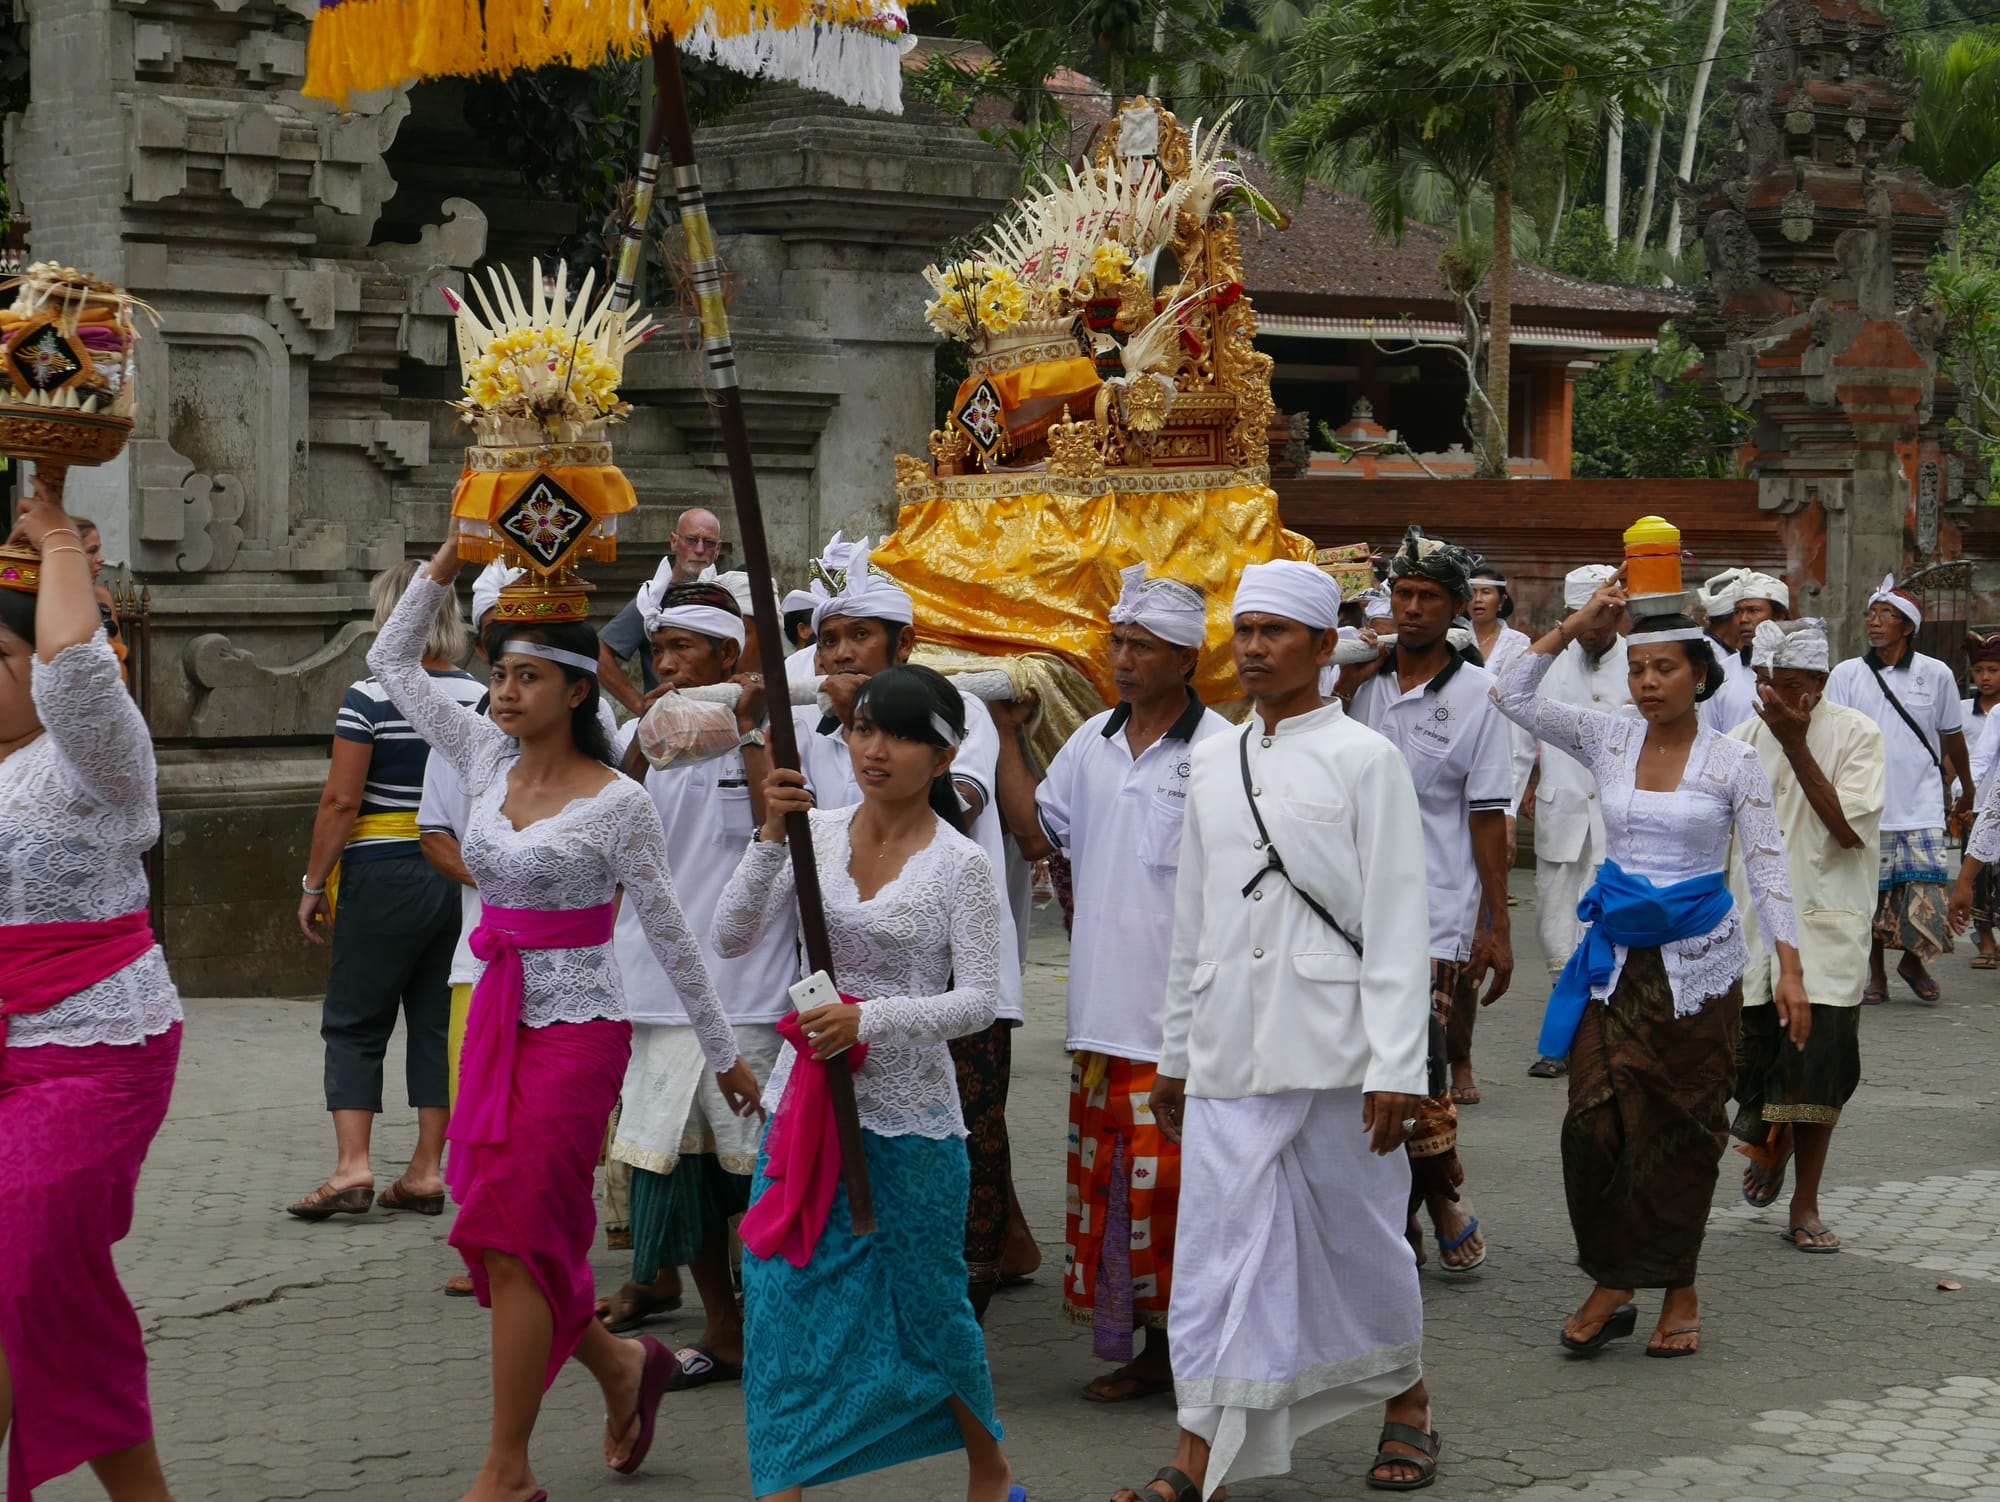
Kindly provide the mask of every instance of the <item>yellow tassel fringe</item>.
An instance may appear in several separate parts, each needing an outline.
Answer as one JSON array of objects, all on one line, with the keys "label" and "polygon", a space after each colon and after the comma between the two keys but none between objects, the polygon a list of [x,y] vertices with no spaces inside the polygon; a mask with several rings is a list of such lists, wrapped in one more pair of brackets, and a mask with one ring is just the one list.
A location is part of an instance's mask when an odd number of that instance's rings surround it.
[{"label": "yellow tassel fringe", "polygon": [[805,24],[865,23],[877,14],[876,0],[482,0],[339,0],[318,10],[310,40],[305,94],[344,105],[351,95],[427,78],[511,73],[556,64],[591,67],[609,55],[630,56],[649,49],[655,36],[682,38],[704,23],[722,38],[762,29],[788,30]]}]

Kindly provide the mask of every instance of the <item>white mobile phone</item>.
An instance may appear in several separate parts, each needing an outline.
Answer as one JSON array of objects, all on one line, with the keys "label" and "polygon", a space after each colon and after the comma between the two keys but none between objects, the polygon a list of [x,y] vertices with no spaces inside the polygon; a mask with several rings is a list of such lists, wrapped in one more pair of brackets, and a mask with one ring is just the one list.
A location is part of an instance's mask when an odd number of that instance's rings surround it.
[{"label": "white mobile phone", "polygon": [[[802,1013],[818,1007],[839,1002],[841,998],[830,977],[823,971],[816,971],[788,988],[797,1011]],[[846,1050],[842,1049],[827,1057],[837,1057]]]}]

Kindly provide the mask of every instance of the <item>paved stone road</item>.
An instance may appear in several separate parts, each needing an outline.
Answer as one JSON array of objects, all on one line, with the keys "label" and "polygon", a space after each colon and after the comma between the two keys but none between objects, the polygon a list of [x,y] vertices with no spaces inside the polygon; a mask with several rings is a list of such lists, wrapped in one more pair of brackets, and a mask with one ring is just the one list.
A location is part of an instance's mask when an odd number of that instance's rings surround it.
[{"label": "paved stone road", "polygon": [[[1527,883],[1518,878],[1519,989],[1483,1019],[1476,1047],[1486,1102],[1463,1113],[1469,1189],[1492,1251],[1485,1269],[1459,1280],[1427,1270],[1428,1366],[1446,1451],[1437,1496],[1614,1499],[1929,1499],[2000,1502],[2000,1089],[2000,976],[1971,973],[1963,953],[1940,962],[1944,1000],[1924,1007],[1903,993],[1863,1019],[1864,1082],[1835,1141],[1826,1216],[1848,1241],[1843,1255],[1805,1258],[1781,1245],[1779,1211],[1749,1212],[1726,1172],[1703,1260],[1705,1344],[1694,1361],[1644,1361],[1634,1341],[1586,1364],[1565,1359],[1554,1342],[1558,1322],[1584,1290],[1573,1268],[1554,1141],[1564,1087],[1524,1077],[1542,993]],[[479,1463],[486,1419],[485,1320],[473,1304],[437,1292],[457,1260],[443,1242],[445,1222],[382,1215],[311,1228],[277,1213],[330,1165],[330,1139],[320,1107],[316,1004],[295,1001],[193,1001],[177,1099],[142,1183],[139,1227],[119,1256],[152,1338],[154,1395],[168,1468],[183,1502],[333,1497],[452,1502]],[[1063,1323],[1052,1272],[995,1302],[988,1337],[1010,1456],[1036,1502],[1098,1502],[1163,1461],[1173,1428],[1167,1400],[1102,1410],[1074,1397],[1094,1370],[1086,1336]],[[647,1474],[626,1482],[601,1470],[594,1385],[574,1367],[551,1391],[536,1442],[537,1471],[555,1502],[720,1502],[748,1497],[738,1390],[718,1387],[670,1400]],[[1036,939],[1030,1024],[1017,1041],[1013,1118],[1019,1191],[1053,1264],[1061,1237],[1063,951],[1058,932]],[[1305,1440],[1295,1476],[1240,1486],[1240,1502],[1356,1497],[1375,1422],[1362,1414]],[[909,1502],[962,1495],[963,1469],[948,1457],[824,1490],[842,1502]],[[407,1151],[414,1119],[399,1109],[383,1120],[382,1146]],[[44,1502],[101,1496],[82,1475],[43,1488]],[[698,1315],[656,1326],[661,1335],[692,1338]],[[600,1287],[620,1281],[619,1259],[599,1254]],[[1643,1328],[1658,1307],[1642,1295]]]}]

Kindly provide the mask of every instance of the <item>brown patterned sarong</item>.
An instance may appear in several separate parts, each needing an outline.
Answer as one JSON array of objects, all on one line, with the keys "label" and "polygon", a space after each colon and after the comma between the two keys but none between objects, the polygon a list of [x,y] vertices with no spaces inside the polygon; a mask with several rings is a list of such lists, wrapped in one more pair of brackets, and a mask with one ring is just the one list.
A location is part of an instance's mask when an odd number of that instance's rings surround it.
[{"label": "brown patterned sarong", "polygon": [[[1457,1113],[1447,1090],[1443,1095],[1423,1097],[1418,1108],[1416,1129],[1406,1146],[1412,1174],[1410,1209],[1412,1214],[1429,1198],[1440,1197],[1456,1203],[1464,1175],[1457,1151]],[[1431,1001],[1434,1018],[1449,1028],[1454,997],[1464,973],[1464,963],[1431,959]]]},{"label": "brown patterned sarong", "polygon": [[1794,1047],[1778,1022],[1775,1006],[1765,1005],[1743,1008],[1741,1036],[1737,1048],[1737,1111],[1731,1133],[1748,1144],[1764,1145],[1771,1125],[1785,1123],[1834,1125],[1859,1084],[1859,1007],[1811,1006],[1811,1026],[1804,1049]]},{"label": "brown patterned sarong", "polygon": [[1904,951],[1926,964],[1942,953],[1953,952],[1954,944],[1947,920],[1951,876],[1946,833],[1942,828],[1906,831],[1885,831],[1881,837],[1878,880],[1879,896],[1871,937],[1887,951]]},{"label": "brown patterned sarong", "polygon": [[1569,1100],[1560,1135],[1568,1209],[1583,1272],[1609,1288],[1677,1288],[1692,1285],[1729,1124],[1727,1107],[1735,1082],[1736,1044],[1741,1006],[1740,980],[1692,1017],[1675,1017],[1673,997],[1658,948],[1630,949],[1616,989],[1606,1002],[1587,1004],[1568,1055]]},{"label": "brown patterned sarong", "polygon": [[1011,1173],[1006,1107],[1010,1075],[1012,1022],[997,1020],[985,1030],[950,1040],[962,1113],[968,1133],[966,1144],[970,1163],[970,1184],[964,1242],[970,1293],[976,1312],[981,1318],[998,1284],[1000,1252],[1009,1216]]}]

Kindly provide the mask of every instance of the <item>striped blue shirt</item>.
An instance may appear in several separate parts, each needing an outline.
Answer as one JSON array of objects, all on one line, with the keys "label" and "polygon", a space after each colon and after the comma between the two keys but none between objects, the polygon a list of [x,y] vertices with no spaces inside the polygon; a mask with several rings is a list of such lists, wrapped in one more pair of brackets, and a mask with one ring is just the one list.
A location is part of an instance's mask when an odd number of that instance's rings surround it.
[{"label": "striped blue shirt", "polygon": [[[335,731],[336,738],[370,745],[371,753],[360,816],[390,813],[417,814],[430,748],[391,701],[385,689],[372,676],[351,684],[340,706]],[[417,854],[416,839],[368,838],[348,843],[342,861],[365,861]],[[482,684],[464,671],[429,672],[452,697],[468,708],[475,707],[486,691]]]}]

